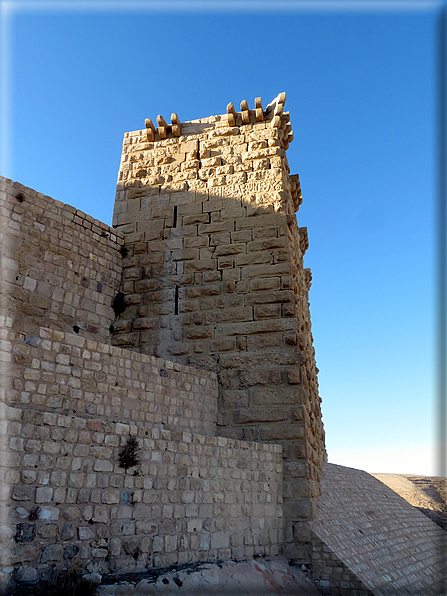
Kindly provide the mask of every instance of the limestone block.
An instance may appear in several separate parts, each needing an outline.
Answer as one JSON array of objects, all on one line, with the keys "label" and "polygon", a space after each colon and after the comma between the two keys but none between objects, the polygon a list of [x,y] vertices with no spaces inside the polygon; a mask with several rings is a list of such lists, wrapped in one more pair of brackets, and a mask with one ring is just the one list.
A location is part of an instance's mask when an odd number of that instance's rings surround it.
[{"label": "limestone block", "polygon": [[23,289],[26,290],[34,291],[37,285],[37,281],[34,279],[27,276],[28,277],[25,277],[23,285]]},{"label": "limestone block", "polygon": [[247,251],[250,252],[269,250],[277,248],[285,248],[287,245],[287,239],[284,237],[280,237],[278,238],[272,238],[258,239],[248,243],[247,246]]},{"label": "limestone block", "polygon": [[51,544],[46,546],[44,550],[41,558],[41,562],[44,563],[48,561],[61,561],[63,556],[63,549],[62,545],[55,544]]},{"label": "limestone block", "polygon": [[225,532],[213,532],[215,533],[211,533],[211,548],[213,549],[228,548],[229,546],[230,537],[229,533]]},{"label": "limestone block", "polygon": [[58,520],[60,515],[60,509],[55,507],[49,506],[42,506],[39,510],[39,518],[41,519],[52,520]]},{"label": "limestone block", "polygon": [[250,294],[246,296],[246,303],[249,305],[268,304],[272,303],[276,304],[280,304],[286,302],[294,302],[294,293],[290,290],[271,290],[269,291],[258,291]]},{"label": "limestone block", "polygon": [[287,376],[289,384],[297,384],[301,383],[301,370],[300,368],[296,368],[287,372]]},{"label": "limestone block", "polygon": [[33,567],[26,565],[21,565],[16,572],[16,580],[21,583],[33,583],[37,582],[38,578],[38,570]]},{"label": "limestone block", "polygon": [[102,499],[102,503],[108,504],[112,504],[119,503],[120,501],[120,491],[119,489],[107,488],[109,489],[103,491],[101,501]]},{"label": "limestone block", "polygon": [[227,120],[228,126],[233,127],[235,126],[236,122],[236,112],[233,103],[230,102],[227,106]]},{"label": "limestone block", "polygon": [[46,524],[40,528],[39,532],[38,532],[41,537],[42,535],[42,538],[52,539],[56,538],[59,534],[59,528],[57,524],[53,524],[49,523],[51,524]]},{"label": "limestone block", "polygon": [[268,318],[281,318],[281,304],[266,304],[264,305],[259,305],[254,307],[254,320],[258,320]]},{"label": "limestone block", "polygon": [[235,410],[234,419],[235,424],[244,424],[262,422],[271,422],[285,420],[289,420],[289,409],[282,407],[274,407],[270,408],[248,408]]},{"label": "limestone block", "polygon": [[186,273],[191,272],[197,271],[199,272],[209,270],[215,270],[217,267],[217,261],[214,259],[203,259],[199,260],[190,260],[186,261],[184,265],[184,269]]},{"label": "limestone block", "polygon": [[312,501],[308,498],[285,502],[283,506],[284,510],[284,514],[291,519],[298,520],[302,519],[307,520],[311,518],[312,508]]},{"label": "limestone block", "polygon": [[53,496],[53,488],[49,487],[39,487],[36,489],[35,502],[38,503],[47,503],[51,501]]},{"label": "limestone block", "polygon": [[87,526],[81,526],[79,527],[78,528],[78,536],[79,540],[89,540],[94,539],[95,535],[91,528]]},{"label": "limestone block", "polygon": [[304,439],[304,426],[301,422],[288,425],[282,424],[274,424],[267,426],[260,431],[261,440],[268,442],[269,441],[278,441],[286,439],[293,440],[300,439]]},{"label": "limestone block", "polygon": [[221,244],[214,249],[213,254],[213,258],[229,255],[232,255],[246,252],[246,243],[233,243],[231,244]]},{"label": "limestone block", "polygon": [[32,486],[15,485],[13,488],[11,497],[15,500],[24,501],[28,501],[33,499],[34,491],[35,490]]},{"label": "limestone block", "polygon": [[278,387],[272,388],[258,387],[254,387],[251,391],[253,405],[267,405],[271,404],[286,405],[292,405],[299,404],[301,397],[298,389],[294,387]]},{"label": "limestone block", "polygon": [[282,263],[271,265],[247,265],[242,267],[242,279],[251,279],[257,277],[267,277],[283,275],[291,275],[291,264],[287,262]]},{"label": "limestone block", "polygon": [[218,260],[218,268],[219,270],[224,269],[230,269],[234,268],[234,258],[231,254],[227,256],[219,257]]}]

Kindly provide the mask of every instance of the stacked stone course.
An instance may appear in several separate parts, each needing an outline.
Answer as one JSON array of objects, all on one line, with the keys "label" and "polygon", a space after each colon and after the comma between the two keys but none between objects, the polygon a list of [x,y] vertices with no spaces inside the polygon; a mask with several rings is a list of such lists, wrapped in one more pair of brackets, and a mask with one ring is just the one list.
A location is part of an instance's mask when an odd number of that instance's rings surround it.
[{"label": "stacked stone course", "polygon": [[28,336],[36,335],[40,327],[50,327],[71,333],[75,328],[82,331],[83,336],[107,342],[110,335],[109,328],[115,317],[111,302],[119,289],[122,259],[120,249],[123,244],[123,237],[118,231],[76,209],[10,180],[0,178],[0,245],[2,300],[0,304],[0,315],[14,317],[15,330]]},{"label": "stacked stone course", "polygon": [[374,596],[374,593],[368,589],[366,585],[362,582],[336,554],[333,548],[329,546],[321,540],[315,535],[312,536],[312,574],[315,582],[318,586],[322,595],[337,596]]},{"label": "stacked stone course", "polygon": [[[217,399],[217,379],[213,374],[103,344],[72,334],[41,328],[38,345],[31,346],[13,330],[13,319],[1,318],[2,353],[22,355],[21,363],[11,363],[2,371],[3,385],[1,390],[0,517],[1,564],[4,575],[10,573],[18,563],[27,566],[27,577],[47,577],[54,566],[75,565],[89,573],[120,573],[200,560],[229,559],[278,554],[282,543],[282,451],[280,446],[246,442],[214,436]],[[129,434],[139,440],[138,464],[126,470],[120,466],[119,452],[126,446]],[[95,363],[96,391],[88,385],[91,370],[88,363]],[[73,380],[79,380],[80,388],[73,387]]]},{"label": "stacked stone course", "polygon": [[148,429],[155,426],[166,429],[215,434],[215,423],[217,412],[217,381],[214,375],[160,359],[102,344],[78,335],[41,328],[38,336],[24,338],[13,330],[13,320],[8,328],[3,317],[2,340],[0,346],[0,354],[11,362],[2,373],[2,389],[6,394],[8,404],[27,408],[28,412],[39,408],[52,413],[91,416],[108,420],[127,421],[142,424]]},{"label": "stacked stone course", "polygon": [[366,472],[324,462],[321,477],[321,491],[313,526],[313,577],[317,582],[322,593],[337,596],[350,595],[367,596],[398,596],[402,594],[432,596],[441,596],[447,593],[447,573],[446,558],[447,536],[445,531],[388,487]]}]

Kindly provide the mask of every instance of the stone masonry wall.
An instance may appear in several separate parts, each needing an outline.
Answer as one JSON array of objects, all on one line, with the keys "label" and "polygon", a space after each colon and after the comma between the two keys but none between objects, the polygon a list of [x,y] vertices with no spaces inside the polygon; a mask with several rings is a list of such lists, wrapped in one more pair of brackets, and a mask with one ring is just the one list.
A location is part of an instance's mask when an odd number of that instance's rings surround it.
[{"label": "stone masonry wall", "polygon": [[[244,450],[235,459],[249,457],[254,493],[235,497],[245,508],[233,510],[234,526],[227,525],[228,510],[212,510],[214,521],[199,527],[206,532],[228,532],[208,553],[208,557],[271,553],[280,548],[289,558],[309,564],[311,557],[311,523],[319,490],[320,466],[326,456],[308,301],[311,273],[303,268],[303,256],[308,245],[306,228],[298,228],[295,214],[302,199],[298,177],[290,175],[286,151],[293,137],[288,113],[284,112],[285,94],[281,94],[264,110],[258,97],[252,111],[244,101],[238,114],[230,103],[226,114],[181,124],[174,114],[170,126],[159,116],[157,130],[149,119],[144,130],[125,134],[113,221],[116,230],[69,206],[6,179],[0,179],[1,255],[0,360],[5,418],[2,422],[3,494],[4,544],[25,554],[14,563],[25,562],[33,549],[21,543],[33,542],[34,550],[48,547],[58,565],[63,554],[82,552],[67,543],[61,520],[74,526],[62,511],[67,506],[87,506],[85,497],[99,507],[124,505],[120,484],[117,458],[130,433],[143,441],[155,440],[159,432],[172,432],[168,454],[182,452],[189,436],[215,435],[217,421],[218,447]],[[224,463],[229,453],[203,462],[202,479],[211,472],[216,479],[239,480],[247,464]],[[108,524],[91,539],[90,548],[106,549],[110,559],[109,539],[116,538]],[[190,559],[206,557],[188,537],[186,551],[179,537],[172,552],[189,552]],[[145,557],[148,566],[176,558],[155,559],[155,553],[169,553],[165,539]],[[50,557],[34,553],[31,573],[44,573]],[[263,530],[258,537],[231,537],[234,527],[247,528]],[[161,503],[179,486],[154,482]],[[11,519],[11,506],[23,493],[27,506]],[[258,452],[274,454],[275,466],[263,469]],[[133,567],[129,559],[117,554],[116,571]],[[232,505],[233,482],[229,482],[222,498],[225,505]],[[143,548],[138,542],[135,552],[128,545],[125,556],[136,561]],[[168,548],[187,522],[178,511],[178,522]],[[204,484],[196,484],[194,502],[199,504]],[[213,439],[192,439],[192,443],[214,446]],[[267,512],[253,505],[276,502]],[[93,433],[82,443],[80,430]],[[221,502],[215,487],[210,489],[217,504]],[[42,529],[45,519],[58,527]],[[254,447],[247,440],[272,444]],[[80,512],[85,522],[97,523]]]},{"label": "stone masonry wall", "polygon": [[[282,543],[282,448],[278,445],[265,445],[213,436],[217,400],[216,375],[100,343],[75,335],[45,328],[39,329],[39,341],[30,346],[15,330],[13,318],[0,317],[2,377],[0,423],[0,512],[1,576],[44,578],[54,566],[74,565],[88,572],[126,572],[190,561],[252,557],[256,555],[277,555]],[[138,464],[126,470],[120,466],[119,455],[130,435],[139,440]]]},{"label": "stone masonry wall", "polygon": [[287,229],[291,260],[293,287],[295,298],[296,317],[298,321],[297,334],[297,345],[299,352],[301,390],[303,394],[303,415],[305,422],[305,458],[309,466],[309,488],[312,499],[313,513],[315,518],[317,498],[320,494],[320,475],[322,462],[327,461],[327,455],[325,449],[325,436],[321,412],[321,399],[319,395],[316,361],[311,330],[310,310],[308,293],[310,289],[312,276],[310,269],[303,269],[303,256],[308,247],[308,239],[307,228],[300,228],[295,224],[294,205],[288,200],[286,207],[289,224]]},{"label": "stone masonry wall", "polygon": [[56,414],[94,417],[117,422],[138,423],[149,429],[155,426],[165,429],[215,434],[217,407],[217,381],[215,375],[170,362],[103,344],[77,335],[41,328],[31,344],[14,330],[14,322],[3,318],[3,326],[1,330],[0,351],[2,362],[2,389],[6,403],[31,410],[43,410]]},{"label": "stone masonry wall", "polygon": [[283,110],[285,94],[281,94],[264,112],[258,99],[254,111],[243,103],[238,114],[230,104],[227,114],[179,124],[175,116],[169,126],[159,117],[157,131],[149,120],[146,129],[125,134],[113,223],[122,234],[128,254],[123,260],[123,285],[126,308],[113,325],[113,344],[216,372],[219,380],[219,434],[240,439],[277,442],[283,446],[285,461],[286,554],[304,562],[310,562],[310,521],[315,512],[321,462],[326,458],[308,301],[311,271],[303,269],[303,255],[307,247],[307,231],[298,227],[295,214],[301,198],[298,176],[289,176],[286,150],[293,137],[288,114]]},{"label": "stone masonry wall", "polygon": [[[6,422],[10,442],[14,447],[23,440],[23,427],[33,438],[33,453],[21,449],[16,452],[17,469],[6,470],[2,498],[8,499],[9,515],[2,528],[2,567],[21,563],[33,568],[42,577],[54,566],[75,565],[88,572],[113,572],[120,573],[201,560],[250,558],[256,555],[277,555],[282,541],[281,494],[282,466],[280,446],[243,442],[224,438],[154,429],[138,434],[142,448],[141,465],[127,471],[119,467],[117,455],[127,438],[126,424],[108,423],[76,417],[48,415],[30,417],[25,410],[9,407]],[[51,442],[51,454],[45,453],[46,445]]]},{"label": "stone masonry wall", "polygon": [[374,596],[374,593],[368,589],[366,585],[340,560],[334,552],[333,548],[324,543],[317,535],[312,534],[312,577],[319,589],[322,595],[337,596]]},{"label": "stone masonry wall", "polygon": [[115,317],[111,304],[118,290],[121,279],[122,257],[119,251],[123,241],[121,233],[76,209],[5,178],[0,178],[0,248],[1,268],[0,291],[0,315],[13,317],[16,331],[29,336],[35,336],[39,328],[43,326],[70,332],[77,330],[82,336],[107,342],[110,335],[109,328]]}]

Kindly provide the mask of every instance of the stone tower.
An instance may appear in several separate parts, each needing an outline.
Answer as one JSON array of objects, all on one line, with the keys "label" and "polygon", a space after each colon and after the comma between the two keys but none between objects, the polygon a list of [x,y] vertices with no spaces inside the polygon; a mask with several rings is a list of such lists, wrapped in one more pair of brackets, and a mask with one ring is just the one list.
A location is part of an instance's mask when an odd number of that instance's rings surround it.
[{"label": "stone tower", "polygon": [[319,489],[321,463],[326,457],[308,300],[311,272],[303,267],[303,255],[308,247],[307,228],[298,228],[296,213],[302,200],[298,175],[290,175],[286,152],[293,137],[288,111],[284,111],[285,93],[281,93],[264,110],[258,97],[252,110],[244,100],[238,113],[230,102],[226,114],[181,123],[174,113],[169,124],[159,115],[156,128],[148,118],[145,129],[125,134],[113,220],[113,225],[124,235],[122,288],[114,304],[117,318],[112,327],[112,344],[218,373],[219,386],[218,434],[232,438],[277,443],[283,446],[284,476],[285,555],[306,563],[310,560],[310,529]]}]

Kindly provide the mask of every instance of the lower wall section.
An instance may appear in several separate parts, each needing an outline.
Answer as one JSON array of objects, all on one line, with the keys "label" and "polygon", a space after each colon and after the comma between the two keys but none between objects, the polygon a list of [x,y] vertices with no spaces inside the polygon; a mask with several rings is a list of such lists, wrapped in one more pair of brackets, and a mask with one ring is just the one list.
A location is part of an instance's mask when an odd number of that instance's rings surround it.
[{"label": "lower wall section", "polygon": [[333,596],[373,596],[373,593],[357,577],[335,554],[332,548],[319,539],[314,533],[312,539],[312,556],[313,578],[320,590],[321,594]]},{"label": "lower wall section", "polygon": [[[85,572],[127,572],[191,561],[253,557],[257,555],[277,555],[282,541],[282,451],[279,445],[253,443],[210,436],[153,429],[101,421],[8,407],[4,410],[11,449],[8,467],[2,467],[1,516],[1,564],[3,572],[10,572],[20,563],[34,570],[42,578],[54,567],[75,565]],[[129,433],[138,438],[137,464],[126,470],[120,466],[120,454],[129,441]],[[22,444],[26,435],[34,437],[23,449]]]},{"label": "lower wall section", "polygon": [[374,594],[374,596],[440,596],[446,594],[447,582],[446,554],[447,537],[446,532],[388,487],[366,472],[337,465],[325,463],[322,468],[321,481],[321,494],[317,506],[317,515],[313,523],[313,579],[318,582],[322,594],[358,596]]}]

